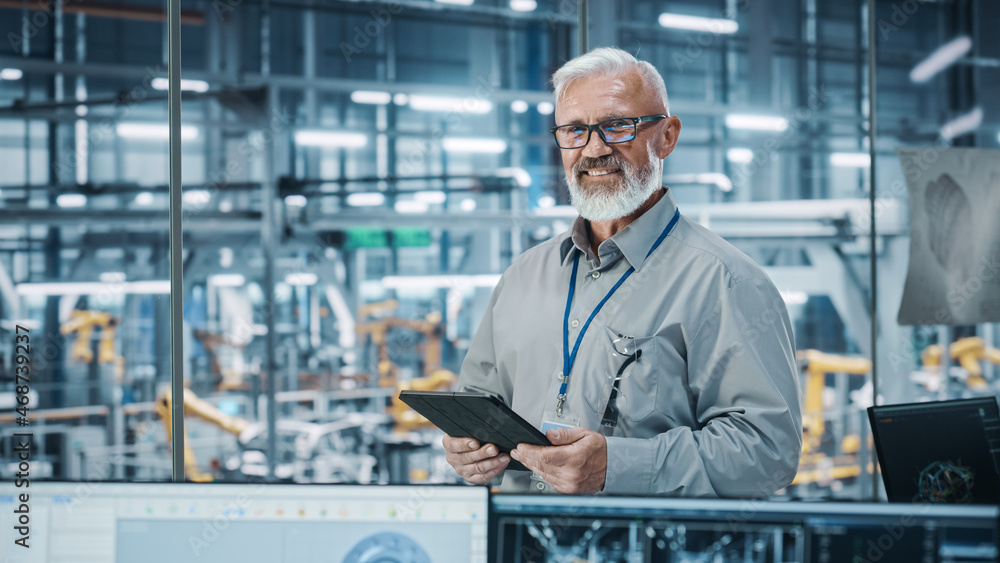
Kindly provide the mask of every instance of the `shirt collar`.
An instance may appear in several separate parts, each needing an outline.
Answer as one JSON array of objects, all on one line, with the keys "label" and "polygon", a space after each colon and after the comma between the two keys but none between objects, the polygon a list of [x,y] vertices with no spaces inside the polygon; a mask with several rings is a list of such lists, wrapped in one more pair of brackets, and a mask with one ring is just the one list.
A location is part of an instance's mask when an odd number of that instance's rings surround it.
[{"label": "shirt collar", "polygon": [[[665,188],[665,194],[655,205],[634,221],[610,238],[635,270],[641,268],[651,247],[675,214],[677,208],[669,188]],[[560,244],[561,262],[565,266],[576,249],[588,259],[592,254],[589,245],[588,229],[586,220],[578,216],[569,231],[563,235],[564,237]]]}]

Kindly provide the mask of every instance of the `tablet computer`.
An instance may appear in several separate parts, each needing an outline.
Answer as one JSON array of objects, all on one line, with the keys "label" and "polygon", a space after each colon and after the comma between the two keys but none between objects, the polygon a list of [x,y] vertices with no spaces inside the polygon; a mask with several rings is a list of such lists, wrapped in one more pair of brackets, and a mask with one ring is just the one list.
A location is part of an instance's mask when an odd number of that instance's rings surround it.
[{"label": "tablet computer", "polygon": [[[513,411],[496,396],[475,392],[445,392],[402,390],[399,398],[451,437],[471,437],[483,444],[494,443],[501,452],[508,453],[520,443],[542,446],[552,446],[544,434]],[[519,462],[511,459],[506,469],[525,471],[529,470]]]}]

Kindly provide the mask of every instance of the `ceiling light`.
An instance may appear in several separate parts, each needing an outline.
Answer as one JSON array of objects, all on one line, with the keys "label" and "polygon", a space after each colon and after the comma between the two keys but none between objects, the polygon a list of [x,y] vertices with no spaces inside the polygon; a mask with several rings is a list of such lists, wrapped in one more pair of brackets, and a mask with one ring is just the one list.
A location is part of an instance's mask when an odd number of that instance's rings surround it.
[{"label": "ceiling light", "polygon": [[350,193],[346,199],[347,205],[355,207],[378,206],[383,205],[385,201],[385,197],[382,193],[374,192]]},{"label": "ceiling light", "polygon": [[0,71],[0,80],[7,80],[12,81],[21,79],[23,75],[23,71],[19,69],[15,68],[5,68]]},{"label": "ceiling light", "polygon": [[735,34],[739,27],[737,22],[733,20],[702,17],[667,13],[662,13],[659,17],[659,23],[662,27],[676,29],[699,31],[706,31],[711,33],[724,34]]},{"label": "ceiling light", "polygon": [[396,212],[400,213],[413,214],[426,213],[430,206],[425,202],[413,200],[402,200],[396,202],[394,207]]},{"label": "ceiling light", "polygon": [[231,267],[235,257],[232,248],[228,247],[223,247],[219,249],[219,261],[220,267],[227,269]]},{"label": "ceiling light", "polygon": [[725,117],[725,123],[727,127],[734,129],[742,129],[779,132],[784,131],[788,126],[788,122],[785,118],[774,116],[740,114],[730,114]]},{"label": "ceiling light", "polygon": [[940,135],[947,140],[975,131],[982,123],[984,115],[982,108],[977,107],[970,112],[945,123],[940,130]]},{"label": "ceiling light", "polygon": [[476,209],[477,205],[477,201],[471,198],[465,198],[460,203],[460,207],[463,211],[470,212]]},{"label": "ceiling light", "polygon": [[857,153],[835,152],[830,154],[830,161],[831,165],[841,167],[866,168],[870,166],[870,153]]},{"label": "ceiling light", "polygon": [[527,171],[522,168],[512,167],[502,168],[496,170],[496,174],[498,177],[513,178],[520,187],[527,187],[531,185],[531,178]]},{"label": "ceiling light", "polygon": [[[180,79],[180,87],[182,91],[192,91],[202,93],[209,91],[209,85],[206,81],[189,79]],[[169,82],[168,78],[154,78],[151,82],[152,87],[156,90],[165,91],[169,89]]]},{"label": "ceiling light", "polygon": [[784,302],[788,305],[798,305],[805,304],[808,300],[808,294],[801,291],[779,291],[780,294]]},{"label": "ceiling light", "polygon": [[239,287],[245,285],[245,277],[241,274],[216,274],[207,277],[208,283],[217,287]]},{"label": "ceiling light", "polygon": [[507,142],[501,139],[475,138],[465,138],[451,137],[442,139],[442,145],[445,151],[452,152],[477,153],[485,153],[494,154],[503,153],[507,148]]},{"label": "ceiling light", "polygon": [[293,207],[306,207],[307,203],[307,199],[304,195],[296,194],[292,194],[294,195],[289,195],[284,198],[284,202],[286,206]]},{"label": "ceiling light", "polygon": [[170,294],[170,284],[169,280],[144,281],[119,283],[84,282],[21,283],[16,286],[16,294],[24,296],[77,295],[96,295],[106,292],[128,294]]},{"label": "ceiling light", "polygon": [[732,148],[727,151],[727,161],[738,163],[748,163],[753,160],[754,154],[752,150],[747,148]]},{"label": "ceiling light", "polygon": [[555,206],[556,202],[555,198],[549,195],[545,195],[538,198],[538,207],[544,209],[551,208]]},{"label": "ceiling light", "polygon": [[373,91],[356,91],[351,93],[351,100],[356,103],[363,104],[371,104],[384,105],[390,103],[392,100],[392,96],[389,92]]},{"label": "ceiling light", "polygon": [[510,9],[514,11],[525,12],[533,11],[537,8],[537,4],[536,0],[510,0]]},{"label": "ceiling light", "polygon": [[511,110],[515,113],[519,114],[524,113],[528,110],[529,106],[527,102],[523,100],[516,100],[511,103]]},{"label": "ceiling light", "polygon": [[85,206],[87,202],[87,196],[82,194],[61,194],[56,199],[57,206],[64,208],[77,208]]},{"label": "ceiling light", "polygon": [[554,111],[554,105],[550,102],[540,102],[537,106],[537,110],[540,114],[545,115],[551,115]]},{"label": "ceiling light", "polygon": [[411,95],[409,98],[409,106],[415,110],[424,111],[449,112],[461,113],[484,114],[492,110],[492,103],[486,100],[471,97],[465,98],[419,95]]},{"label": "ceiling light", "polygon": [[[169,140],[169,127],[167,124],[151,123],[118,123],[116,126],[116,132],[119,137],[140,140]],[[191,140],[198,137],[198,128],[190,125],[181,125],[181,140]]]},{"label": "ceiling light", "polygon": [[924,83],[930,80],[933,76],[946,69],[971,50],[973,41],[967,36],[961,36],[941,46],[925,59],[914,67],[910,73],[910,80],[915,83]]},{"label": "ceiling light", "polygon": [[143,206],[147,206],[152,204],[154,200],[154,195],[150,192],[142,192],[137,194],[134,201],[136,205]]},{"label": "ceiling light", "polygon": [[436,0],[437,2],[445,4],[461,5],[466,6],[472,5],[474,2],[474,0]]},{"label": "ceiling light", "polygon": [[309,272],[299,272],[295,273],[288,273],[285,278],[285,283],[291,286],[308,286],[315,285],[318,280],[317,274]]},{"label": "ceiling light", "polygon": [[393,103],[400,106],[407,105],[409,98],[408,94],[402,93],[398,93],[393,96]]},{"label": "ceiling light", "polygon": [[701,173],[695,175],[695,181],[700,184],[714,185],[724,192],[728,192],[732,190],[733,187],[731,179],[726,175],[721,173]]},{"label": "ceiling light", "polygon": [[429,191],[421,191],[415,192],[413,196],[415,201],[422,202],[430,205],[439,204],[443,204],[447,198],[446,192],[435,190]]},{"label": "ceiling light", "polygon": [[337,147],[354,148],[366,146],[368,140],[366,135],[361,133],[308,130],[300,130],[295,133],[295,143],[300,146],[306,146],[332,148]]}]

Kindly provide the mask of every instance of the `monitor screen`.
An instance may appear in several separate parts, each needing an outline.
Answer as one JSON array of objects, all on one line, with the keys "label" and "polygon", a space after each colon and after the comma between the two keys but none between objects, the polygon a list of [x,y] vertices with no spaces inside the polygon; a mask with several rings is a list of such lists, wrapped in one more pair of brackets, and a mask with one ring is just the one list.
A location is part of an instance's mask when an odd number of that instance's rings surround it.
[{"label": "monitor screen", "polygon": [[[72,483],[31,482],[29,488],[18,488],[11,482],[0,484],[0,525],[5,563],[176,563],[201,560],[216,563],[280,562],[383,563],[486,563],[488,491],[487,487],[314,485],[272,484]],[[29,547],[13,543],[24,536]]]},{"label": "monitor screen", "polygon": [[563,497],[552,495],[496,495],[492,496],[491,532],[491,555],[497,563],[600,562],[646,562],[779,563],[783,562],[818,563],[897,561],[929,563],[950,561],[995,562],[998,554],[998,507],[786,502],[754,500],[681,499],[602,497]]},{"label": "monitor screen", "polygon": [[1000,498],[1000,478],[997,470],[1000,458],[1000,417],[995,397],[975,399],[869,407],[869,414],[888,499],[893,502],[910,502],[996,504]]}]

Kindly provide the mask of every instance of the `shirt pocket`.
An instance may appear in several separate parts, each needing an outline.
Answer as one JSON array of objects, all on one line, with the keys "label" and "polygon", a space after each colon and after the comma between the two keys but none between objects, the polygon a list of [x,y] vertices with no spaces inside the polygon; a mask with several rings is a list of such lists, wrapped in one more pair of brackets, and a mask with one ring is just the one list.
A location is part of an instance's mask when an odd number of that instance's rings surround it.
[{"label": "shirt pocket", "polygon": [[586,402],[598,417],[602,417],[607,413],[610,400],[614,397],[614,406],[618,412],[619,421],[639,422],[656,411],[659,381],[656,372],[658,349],[653,336],[637,336],[605,326],[600,344],[604,361],[595,362],[600,372],[585,394]]}]

